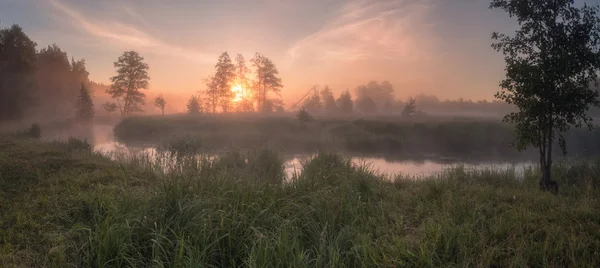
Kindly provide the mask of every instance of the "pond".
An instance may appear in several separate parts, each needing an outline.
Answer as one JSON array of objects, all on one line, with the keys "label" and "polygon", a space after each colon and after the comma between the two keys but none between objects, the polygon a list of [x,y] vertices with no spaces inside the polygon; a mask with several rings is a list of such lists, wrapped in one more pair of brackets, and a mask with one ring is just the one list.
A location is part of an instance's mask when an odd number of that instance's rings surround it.
[{"label": "pond", "polygon": [[[525,161],[516,161],[512,162],[508,161],[464,161],[453,159],[444,159],[436,158],[432,159],[422,158],[415,160],[409,159],[397,160],[387,159],[383,157],[349,156],[353,163],[359,165],[366,165],[372,170],[378,173],[390,176],[399,175],[415,178],[421,178],[436,175],[448,169],[461,166],[466,170],[507,170],[514,169],[516,175],[521,176],[526,169],[536,163]],[[94,146],[95,151],[108,155],[113,154],[126,155],[130,155],[142,153],[155,157],[160,155],[154,147],[129,147],[124,144],[116,142],[104,142]],[[313,155],[305,154],[299,155],[284,155],[285,164],[285,169],[288,179],[292,174],[302,172],[302,163]],[[173,159],[167,159],[167,161],[176,161]]]}]

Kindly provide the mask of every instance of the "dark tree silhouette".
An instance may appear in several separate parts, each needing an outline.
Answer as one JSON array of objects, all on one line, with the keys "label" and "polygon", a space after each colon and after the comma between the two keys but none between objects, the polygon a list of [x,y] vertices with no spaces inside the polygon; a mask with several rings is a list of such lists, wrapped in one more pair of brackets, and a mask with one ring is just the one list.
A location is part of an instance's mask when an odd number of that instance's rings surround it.
[{"label": "dark tree silhouette", "polygon": [[365,113],[371,114],[372,113],[376,113],[378,109],[376,104],[371,97],[367,96],[364,97],[356,100],[356,107],[360,112]]},{"label": "dark tree silhouette", "polygon": [[337,112],[338,108],[336,104],[336,102],[330,89],[327,85],[320,91],[320,95],[321,103],[322,107],[326,112],[331,113]]},{"label": "dark tree silhouette", "polygon": [[110,114],[114,112],[118,109],[118,107],[116,103],[107,102],[103,104],[103,107],[106,112]]},{"label": "dark tree silhouette", "polygon": [[149,85],[148,66],[144,61],[144,58],[134,51],[128,51],[118,58],[117,62],[114,63],[115,68],[117,68],[117,75],[110,78],[112,83],[111,88],[106,91],[117,100],[122,116],[128,116],[135,112],[143,111],[142,106],[145,102],[145,95],[140,89],[147,89]]},{"label": "dark tree silhouette", "polygon": [[236,83],[241,86],[242,91],[241,94],[242,98],[239,102],[237,107],[237,111],[244,112],[250,112],[254,110],[252,96],[251,97],[250,86],[251,86],[247,76],[249,72],[249,70],[247,66],[244,58],[241,54],[237,54],[235,59],[236,63],[235,65],[236,69]]},{"label": "dark tree silhouette", "polygon": [[77,98],[76,107],[76,119],[83,122],[89,122],[93,120],[94,114],[94,105],[89,91],[85,85],[81,84],[80,92]]},{"label": "dark tree silhouette", "polygon": [[13,25],[10,29],[0,29],[0,120],[17,120],[22,118],[36,106],[37,102],[37,85],[35,80],[36,44],[23,32],[22,28],[17,25]]},{"label": "dark tree silhouette", "polygon": [[405,117],[409,117],[413,115],[414,114],[416,109],[416,105],[415,104],[416,100],[412,98],[410,98],[405,105],[402,111],[401,115]]},{"label": "dark tree silhouette", "polygon": [[187,109],[188,113],[193,114],[199,114],[201,111],[201,107],[198,98],[194,95],[189,98],[187,105]]},{"label": "dark tree silhouette", "polygon": [[591,118],[586,114],[590,106],[600,106],[598,92],[590,87],[591,83],[596,81],[598,70],[600,66],[600,19],[598,15],[599,7],[585,5],[578,9],[571,0],[493,0],[489,8],[501,9],[516,17],[520,26],[514,36],[496,33],[492,33],[492,39],[498,41],[491,46],[504,54],[506,63],[506,77],[500,84],[502,90],[497,93],[496,97],[518,107],[518,111],[510,113],[504,119],[516,125],[516,144],[518,149],[523,149],[530,145],[539,149],[541,167],[543,175],[540,181],[540,187],[545,190],[557,191],[558,187],[555,181],[551,180],[552,156],[552,146],[557,138],[562,151],[566,154],[566,142],[561,134],[573,126],[578,127],[585,125],[592,129]]},{"label": "dark tree silhouette", "polygon": [[163,117],[164,115],[164,110],[166,105],[166,101],[162,95],[158,95],[154,100],[154,106],[160,109],[161,109],[162,115]]},{"label": "dark tree silhouette", "polygon": [[231,89],[233,83],[236,75],[235,72],[235,66],[232,62],[227,52],[223,52],[220,56],[216,65],[215,66],[216,71],[213,77],[214,81],[214,85],[218,93],[220,105],[222,109],[222,112],[229,112],[231,107],[231,102],[233,95]]},{"label": "dark tree silhouette", "polygon": [[268,93],[272,92],[278,95],[280,91],[283,86],[281,80],[278,76],[278,71],[274,63],[268,58],[258,53],[257,52],[252,60],[251,58],[252,65],[254,66],[256,75],[256,79],[254,87],[254,96],[256,100],[257,104],[259,110],[264,112],[269,111],[271,107],[267,107]]},{"label": "dark tree silhouette", "polygon": [[339,97],[336,101],[337,106],[340,112],[344,114],[349,114],[353,112],[354,104],[350,92],[346,89]]}]

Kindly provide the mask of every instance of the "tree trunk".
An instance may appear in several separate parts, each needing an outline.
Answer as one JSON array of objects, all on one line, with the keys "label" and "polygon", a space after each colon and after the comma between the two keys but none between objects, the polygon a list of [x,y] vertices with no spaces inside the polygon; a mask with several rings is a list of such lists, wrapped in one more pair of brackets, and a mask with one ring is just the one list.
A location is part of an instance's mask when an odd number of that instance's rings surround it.
[{"label": "tree trunk", "polygon": [[161,109],[162,113],[162,116],[164,116],[164,108]]},{"label": "tree trunk", "polygon": [[544,153],[541,157],[542,161],[541,160],[542,177],[539,183],[541,189],[545,191],[549,191],[555,194],[559,193],[558,192],[558,186],[557,182],[551,179],[552,161],[552,146],[553,140],[551,137],[552,134],[551,129],[547,141],[549,143],[545,144],[547,147]]}]

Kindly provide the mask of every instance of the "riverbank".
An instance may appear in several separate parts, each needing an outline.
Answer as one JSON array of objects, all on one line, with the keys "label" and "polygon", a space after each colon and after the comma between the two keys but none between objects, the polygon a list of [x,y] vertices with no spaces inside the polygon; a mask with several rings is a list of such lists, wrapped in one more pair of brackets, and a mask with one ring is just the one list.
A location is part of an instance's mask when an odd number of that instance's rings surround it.
[{"label": "riverbank", "polygon": [[481,267],[566,266],[595,267],[600,266],[600,212],[600,162],[588,162],[556,167],[554,174],[561,185],[558,196],[537,190],[537,170],[526,171],[524,180],[517,180],[512,172],[499,170],[473,172],[457,168],[420,182],[399,178],[393,182],[360,166],[355,166],[339,155],[321,154],[309,161],[291,183],[283,183],[282,160],[276,152],[265,150],[228,152],[212,160],[184,161],[170,173],[161,172],[153,160],[142,156],[119,159],[117,163],[91,151],[89,146],[76,140],[65,142],[45,142],[1,137],[0,145],[0,267],[108,267],[139,266],[190,267],[200,265],[222,267],[373,267],[377,266],[458,267],[476,266]]},{"label": "riverbank", "polygon": [[[150,145],[171,148],[183,147],[205,151],[238,148],[246,149],[265,146],[291,154],[312,153],[318,151],[333,151],[347,154],[367,156],[382,155],[390,159],[409,159],[449,157],[464,160],[489,160],[518,159],[529,160],[536,159],[537,152],[532,149],[521,153],[509,145],[513,139],[513,129],[510,125],[489,119],[453,118],[407,119],[389,117],[368,119],[336,118],[324,118],[303,122],[291,116],[232,115],[201,115],[139,116],[125,119],[114,128],[115,139],[129,145]],[[569,157],[588,157],[600,153],[600,130],[575,129],[565,134]],[[559,149],[555,155],[560,156]]]}]

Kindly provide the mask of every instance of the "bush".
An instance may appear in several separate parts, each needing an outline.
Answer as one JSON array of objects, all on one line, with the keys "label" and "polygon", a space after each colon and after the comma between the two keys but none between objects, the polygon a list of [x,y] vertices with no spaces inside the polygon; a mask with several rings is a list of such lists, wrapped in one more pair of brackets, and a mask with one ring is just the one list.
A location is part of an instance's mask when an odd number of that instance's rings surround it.
[{"label": "bush", "polygon": [[305,122],[313,120],[312,116],[305,110],[303,109],[299,111],[296,116],[299,121]]},{"label": "bush", "polygon": [[38,139],[41,138],[41,128],[39,124],[35,123],[33,124],[32,124],[28,132],[28,135],[32,138]]}]

